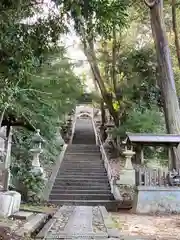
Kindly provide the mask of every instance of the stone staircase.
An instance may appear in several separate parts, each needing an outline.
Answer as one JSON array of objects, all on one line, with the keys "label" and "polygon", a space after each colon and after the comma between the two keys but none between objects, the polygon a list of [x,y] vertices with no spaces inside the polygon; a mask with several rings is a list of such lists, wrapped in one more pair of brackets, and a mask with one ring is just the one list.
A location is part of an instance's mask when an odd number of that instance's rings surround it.
[{"label": "stone staircase", "polygon": [[104,205],[109,209],[113,209],[117,203],[114,199],[114,197],[111,193],[110,185],[108,179],[106,171],[104,167],[103,161],[101,157],[99,146],[95,145],[95,138],[93,129],[92,124],[89,119],[78,119],[76,123],[74,136],[71,144],[67,148],[64,158],[62,162],[49,198],[49,202],[60,205],[84,205],[89,206]]}]

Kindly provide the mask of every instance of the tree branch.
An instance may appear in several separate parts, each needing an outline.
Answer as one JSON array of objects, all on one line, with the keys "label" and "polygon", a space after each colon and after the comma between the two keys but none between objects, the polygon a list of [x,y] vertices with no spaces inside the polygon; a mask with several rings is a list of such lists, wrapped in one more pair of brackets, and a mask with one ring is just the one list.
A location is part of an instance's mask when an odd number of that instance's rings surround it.
[{"label": "tree branch", "polygon": [[[16,121],[11,121],[10,126],[17,126],[25,128],[30,131],[34,131],[34,129],[31,125],[26,122],[22,120],[18,120]],[[9,121],[6,117],[6,119],[3,119],[1,127],[2,126],[3,127],[4,126],[8,126],[9,125]]]}]

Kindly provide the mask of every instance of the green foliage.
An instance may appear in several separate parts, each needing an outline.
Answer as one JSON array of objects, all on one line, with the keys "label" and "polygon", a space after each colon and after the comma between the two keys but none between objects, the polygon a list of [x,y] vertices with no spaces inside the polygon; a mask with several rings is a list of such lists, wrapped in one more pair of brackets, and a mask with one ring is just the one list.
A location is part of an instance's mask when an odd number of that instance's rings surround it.
[{"label": "green foliage", "polygon": [[142,112],[141,109],[135,108],[135,106],[134,105],[134,109],[129,112],[127,120],[123,123],[121,125],[118,130],[117,128],[115,131],[115,134],[124,137],[126,132],[143,133],[164,133],[165,131],[165,125],[162,113],[155,107],[151,109],[146,109],[146,110]]},{"label": "green foliage", "polygon": [[[50,55],[46,55],[46,60],[41,66],[30,78],[29,86],[25,85],[17,92],[13,107],[6,114],[10,112],[19,117],[23,118],[31,125],[41,129],[41,134],[46,141],[43,147],[44,151],[41,157],[41,162],[42,166],[54,163],[61,149],[56,139],[57,130],[60,126],[60,122],[63,122],[64,115],[70,112],[76,103],[75,99],[81,94],[82,89],[80,81],[74,76],[71,65],[67,61],[63,54],[64,54],[63,48],[58,50],[56,47],[56,54],[50,53]],[[24,187],[31,191],[32,196],[37,195],[37,191],[42,189],[43,185],[43,181],[39,178],[34,177],[31,171],[30,173],[32,157],[28,150],[33,147],[31,141],[32,135],[28,130],[17,129],[13,136],[15,145],[13,146],[12,153],[14,157],[13,161],[12,170],[17,181],[22,183]]]},{"label": "green foliage", "polygon": [[[12,177],[11,184],[15,186],[22,194],[23,200],[33,200],[35,195],[37,200],[39,198],[39,194],[43,188],[45,183],[41,176],[36,176],[31,172],[32,162],[33,157],[29,150],[33,147],[32,138],[34,133],[22,128],[14,130],[13,138],[12,153],[12,160],[11,171]],[[50,167],[56,160],[61,150],[61,148],[58,143],[55,137],[51,139],[46,139],[46,141],[43,145],[43,153],[40,157],[40,161],[42,166],[48,165]],[[27,195],[31,193],[31,196]]]},{"label": "green foliage", "polygon": [[32,134],[35,129],[40,129],[42,135],[46,142],[43,146],[44,151],[41,157],[41,162],[42,166],[49,166],[54,163],[61,150],[60,144],[57,142],[56,135],[58,130],[63,122],[64,118],[74,107],[76,103],[76,99],[82,94],[83,86],[79,78],[76,77],[73,71],[73,65],[67,60],[66,53],[64,46],[59,44],[59,38],[66,32],[66,28],[62,21],[61,15],[54,14],[52,10],[47,17],[39,17],[35,23],[26,21],[36,13],[41,12],[42,8],[40,1],[17,1],[9,0],[7,1],[1,1],[0,6],[1,13],[0,20],[1,24],[0,35],[0,107],[1,113],[6,108],[5,114],[0,117],[3,117],[2,126],[10,125],[14,126],[12,153],[12,164],[11,168],[12,178],[12,183],[24,193],[24,198],[27,198],[27,192],[31,192],[32,196],[38,193],[42,188],[44,183],[39,177],[35,177],[31,172],[32,156],[29,151],[32,147]]},{"label": "green foliage", "polygon": [[71,17],[74,21],[74,26],[77,33],[82,37],[82,28],[84,29],[88,37],[89,33],[89,37],[93,35],[103,35],[109,37],[111,33],[114,22],[116,22],[117,29],[126,23],[127,12],[126,11],[129,5],[129,1],[117,0],[112,1],[108,0],[95,0],[85,1],[87,0],[80,1],[72,0],[74,1],[64,0],[66,1],[52,0],[64,10],[61,10]]}]

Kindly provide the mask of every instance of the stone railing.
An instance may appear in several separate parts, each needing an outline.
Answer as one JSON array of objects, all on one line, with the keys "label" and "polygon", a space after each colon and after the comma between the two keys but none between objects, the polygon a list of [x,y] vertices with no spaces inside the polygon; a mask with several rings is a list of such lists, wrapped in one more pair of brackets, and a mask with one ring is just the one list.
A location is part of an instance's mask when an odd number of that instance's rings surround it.
[{"label": "stone railing", "polygon": [[136,186],[162,186],[166,187],[171,186],[176,186],[180,187],[180,169],[176,170],[169,171],[167,168],[166,170],[159,168],[155,169],[151,168],[138,168],[140,169],[135,169],[136,173]]},{"label": "stone railing", "polygon": [[97,145],[101,146],[100,147],[101,156],[104,163],[104,166],[106,170],[111,189],[111,192],[114,196],[116,200],[122,200],[122,198],[117,185],[116,184],[116,179],[114,175],[113,177],[113,172],[111,167],[105,150],[99,134],[96,129],[94,121],[93,120],[93,125],[95,134],[97,141]]},{"label": "stone railing", "polygon": [[72,130],[70,139],[69,143],[72,144],[74,133],[75,131],[76,119],[77,118],[75,114],[74,114],[72,118]]},{"label": "stone railing", "polygon": [[99,134],[97,132],[95,122],[93,117],[92,119],[92,123],[94,131],[96,143],[96,145],[99,145],[100,143],[99,138]]},{"label": "stone railing", "polygon": [[155,214],[160,213],[165,214],[176,213],[180,214],[180,171],[173,171],[169,172],[161,169],[139,169],[136,173],[136,185],[132,211],[137,213],[144,214]]},{"label": "stone railing", "polygon": [[43,191],[41,195],[42,200],[48,201],[49,200],[49,196],[53,186],[55,180],[57,175],[62,162],[64,158],[65,153],[68,145],[65,142],[55,164],[53,167],[51,174]]}]

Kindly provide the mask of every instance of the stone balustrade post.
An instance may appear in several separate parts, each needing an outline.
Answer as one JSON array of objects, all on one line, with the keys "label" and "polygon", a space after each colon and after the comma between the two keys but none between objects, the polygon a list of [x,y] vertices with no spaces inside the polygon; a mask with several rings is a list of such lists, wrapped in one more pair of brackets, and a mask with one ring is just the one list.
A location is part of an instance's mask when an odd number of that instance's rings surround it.
[{"label": "stone balustrade post", "polygon": [[113,123],[109,123],[105,125],[106,129],[106,131],[105,131],[107,135],[107,137],[103,145],[104,147],[105,148],[109,148],[107,147],[111,146],[112,140],[113,142],[112,133],[112,129],[114,128],[114,124]]}]

